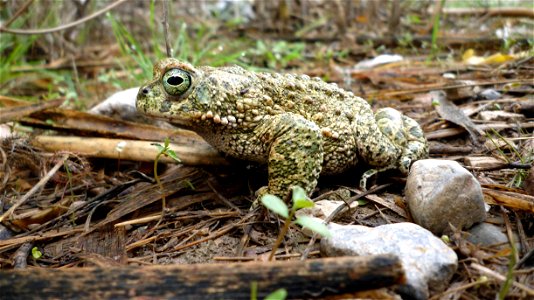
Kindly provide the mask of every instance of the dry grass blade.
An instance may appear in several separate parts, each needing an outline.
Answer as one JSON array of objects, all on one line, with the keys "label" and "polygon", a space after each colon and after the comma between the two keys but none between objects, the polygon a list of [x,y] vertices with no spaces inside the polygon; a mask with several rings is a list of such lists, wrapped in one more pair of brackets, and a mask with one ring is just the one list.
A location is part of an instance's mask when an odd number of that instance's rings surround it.
[{"label": "dry grass blade", "polygon": [[[502,275],[490,269],[476,263],[472,263],[470,266],[481,273],[497,280],[500,282],[504,282],[506,280],[505,276]],[[515,281],[512,281],[512,285],[520,289],[525,292],[530,296],[534,296],[534,289],[531,287],[529,287]]]},{"label": "dry grass blade", "polygon": [[0,253],[14,248],[24,243],[29,242],[33,242],[42,241],[54,238],[67,236],[83,232],[83,229],[81,227],[60,231],[51,231],[44,233],[9,239],[0,241]]},{"label": "dry grass blade", "polygon": [[[429,300],[450,299],[455,299],[454,296],[458,297],[461,294],[458,292],[461,292],[470,288],[473,287],[483,284],[488,281],[483,279],[482,280],[478,280],[473,282],[467,283],[464,282],[455,284],[445,291],[441,293],[435,295],[430,298]],[[443,296],[449,295],[451,294],[455,294],[446,298]]]},{"label": "dry grass blade", "polygon": [[59,169],[65,162],[68,158],[70,154],[64,154],[59,160],[53,168],[34,186],[22,197],[9,208],[0,218],[0,222],[7,218],[11,216],[15,210],[17,208],[25,202],[35,193],[45,185],[50,179]]},{"label": "dry grass blade", "polygon": [[386,207],[391,210],[398,214],[400,216],[407,219],[408,217],[406,213],[402,208],[398,206],[393,202],[387,201],[382,198],[377,196],[378,195],[367,195],[366,198],[385,207]]},{"label": "dry grass blade", "polygon": [[157,185],[147,185],[119,198],[120,204],[114,207],[114,209],[109,212],[105,220],[104,220],[95,227],[98,227],[112,223],[122,217],[154,202],[161,200],[162,195],[169,196],[181,190],[190,190],[184,181],[192,182],[194,186],[201,178],[202,173],[192,169],[184,168],[180,168],[181,170],[172,173],[162,179],[162,191]]},{"label": "dry grass blade", "polygon": [[438,100],[439,104],[435,106],[435,110],[437,111],[440,116],[446,120],[461,126],[469,132],[471,139],[476,145],[480,145],[480,139],[485,133],[475,125],[458,107],[448,100],[446,99],[444,94],[440,92],[433,92],[433,98]]},{"label": "dry grass blade", "polygon": [[98,11],[90,15],[68,24],[66,24],[52,28],[40,29],[11,29],[3,27],[4,26],[0,27],[0,32],[6,32],[15,34],[28,35],[42,34],[55,32],[60,31],[82,24],[103,14],[107,12],[117,6],[123,4],[128,0],[117,0],[117,1]]}]

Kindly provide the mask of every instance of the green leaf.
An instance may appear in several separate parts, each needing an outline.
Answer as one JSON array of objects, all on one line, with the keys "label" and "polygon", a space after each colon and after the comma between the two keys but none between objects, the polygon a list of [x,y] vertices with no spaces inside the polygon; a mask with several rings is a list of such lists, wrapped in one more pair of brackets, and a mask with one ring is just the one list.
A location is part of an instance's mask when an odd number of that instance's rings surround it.
[{"label": "green leaf", "polygon": [[252,281],[251,284],[251,292],[250,299],[253,300],[257,300],[257,281]]},{"label": "green leaf", "polygon": [[306,193],[303,188],[302,188],[298,186],[294,187],[292,191],[292,195],[293,209],[297,210],[303,208],[312,207],[314,206],[314,202],[310,201],[308,198]]},{"label": "green leaf", "polygon": [[331,234],[325,224],[322,223],[311,217],[305,216],[301,216],[296,219],[295,222],[303,227],[307,228],[325,237],[331,237]]},{"label": "green leaf", "polygon": [[167,149],[165,153],[171,158],[177,162],[181,162],[181,160],[179,159],[174,151],[170,149]]},{"label": "green leaf", "polygon": [[296,210],[303,208],[310,207],[312,207],[316,204],[309,200],[305,190],[299,186],[295,186],[294,188],[293,186],[293,194],[292,198],[293,202],[293,209]]},{"label": "green leaf", "polygon": [[299,198],[299,199],[293,201],[293,209],[298,210],[303,208],[307,208],[312,207],[315,205],[314,202],[308,199],[303,199]]},{"label": "green leaf", "polygon": [[414,14],[410,14],[406,17],[408,18],[408,22],[412,24],[421,24],[422,22],[419,16]]},{"label": "green leaf", "polygon": [[287,293],[286,289],[282,288],[276,290],[265,297],[264,300],[282,300],[286,299],[287,295]]},{"label": "green leaf", "polygon": [[307,195],[303,188],[299,186],[294,186],[292,190],[292,200],[295,201],[303,199],[308,199]]},{"label": "green leaf", "polygon": [[33,247],[31,251],[32,255],[35,259],[40,259],[38,258],[42,257],[42,253],[41,252],[38,248],[39,247]]},{"label": "green leaf", "polygon": [[152,143],[150,144],[156,147],[157,147],[159,152],[162,153],[165,149],[164,147],[157,143]]},{"label": "green leaf", "polygon": [[185,186],[189,188],[194,191],[195,190],[196,190],[195,186],[193,184],[190,180],[185,179],[183,182]]},{"label": "green leaf", "polygon": [[368,202],[368,201],[364,199],[359,199],[358,201],[357,199],[358,205],[359,206],[363,206],[369,203]]},{"label": "green leaf", "polygon": [[288,208],[286,204],[278,197],[270,194],[265,194],[267,195],[262,196],[261,200],[262,204],[270,210],[276,213],[285,218],[288,218]]}]

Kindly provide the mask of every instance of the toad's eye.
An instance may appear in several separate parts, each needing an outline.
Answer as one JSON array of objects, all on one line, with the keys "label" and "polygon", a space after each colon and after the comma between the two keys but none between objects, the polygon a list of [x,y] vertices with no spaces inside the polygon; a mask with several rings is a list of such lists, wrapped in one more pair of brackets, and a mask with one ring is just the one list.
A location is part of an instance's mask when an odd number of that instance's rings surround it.
[{"label": "toad's eye", "polygon": [[191,77],[189,73],[185,71],[178,69],[172,69],[167,71],[164,75],[162,80],[165,91],[169,94],[173,96],[178,96],[182,95],[190,88],[191,84]]}]

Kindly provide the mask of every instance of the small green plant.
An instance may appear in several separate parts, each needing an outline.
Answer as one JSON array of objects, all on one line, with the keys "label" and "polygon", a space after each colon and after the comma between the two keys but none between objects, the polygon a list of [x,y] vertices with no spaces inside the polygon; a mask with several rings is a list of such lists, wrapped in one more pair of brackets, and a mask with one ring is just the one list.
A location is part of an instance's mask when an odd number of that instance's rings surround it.
[{"label": "small green plant", "polygon": [[[169,35],[174,58],[197,65],[206,64],[215,67],[230,64],[238,64],[245,66],[240,60],[249,46],[249,42],[237,39],[223,45],[217,37],[217,29],[204,24],[196,24],[190,29],[187,23],[182,22],[170,28]],[[112,26],[113,32],[119,46],[122,56],[132,58],[135,63],[117,61],[131,78],[126,79],[114,80],[115,75],[99,75],[99,80],[106,82],[110,81],[119,86],[123,87],[130,86],[132,82],[143,82],[152,76],[152,69],[154,61],[164,58],[167,54],[161,50],[165,44],[157,18],[156,10],[157,1],[150,1],[150,17],[148,25],[151,35],[151,40],[159,42],[150,43],[150,48],[144,45],[131,33],[129,29],[111,14],[106,15]],[[136,71],[135,68],[140,68],[141,72]]]},{"label": "small green plant", "polygon": [[[152,58],[145,54],[141,45],[124,25],[116,19],[113,15],[108,13],[107,17],[111,24],[113,32],[119,46],[122,56],[131,57],[136,63],[137,66],[141,68],[142,72],[134,72],[134,70],[130,68],[127,72],[138,82],[144,81],[151,76],[153,63]],[[124,70],[128,69],[128,66],[123,66]]]},{"label": "small green plant", "polygon": [[409,47],[414,48],[413,43],[413,36],[411,33],[407,32],[401,35],[398,41],[398,42],[400,46],[405,48]]},{"label": "small green plant", "polygon": [[[287,298],[287,290],[283,288],[280,288],[269,294],[263,299],[266,300],[283,300]],[[257,281],[253,281],[251,284],[251,294],[250,299],[253,300],[257,300]]]},{"label": "small green plant", "polygon": [[[492,134],[487,132],[486,136],[492,143],[495,147],[495,151],[497,151],[501,157],[509,163],[515,160],[519,160],[523,164],[533,163],[524,156],[519,153],[515,145],[511,144],[509,140],[504,137],[498,132],[494,129],[492,129]],[[523,169],[519,169],[515,172],[514,176],[508,186],[519,187],[521,186],[528,175],[528,171]],[[499,140],[505,143],[509,149],[511,149],[512,154],[514,154],[512,158],[509,158],[504,152],[498,142]]]},{"label": "small green plant", "polygon": [[32,257],[36,259],[37,259],[41,258],[43,254],[42,253],[39,249],[38,247],[33,247],[31,250]]},{"label": "small green plant", "polygon": [[287,293],[286,289],[281,288],[276,290],[265,297],[264,300],[283,300],[287,298]]},{"label": "small green plant", "polygon": [[[287,232],[297,210],[314,206],[314,202],[313,202],[307,198],[305,190],[297,186],[292,189],[292,206],[290,210],[283,200],[276,196],[269,194],[264,195],[261,199],[261,203],[270,210],[285,218],[284,226],[281,230],[270,254],[269,260],[272,260],[277,249],[278,248]],[[314,218],[306,216],[302,216],[295,218],[294,223],[298,224],[303,227],[307,228],[323,236],[328,237],[331,235],[326,226],[322,223],[315,220]]]},{"label": "small green plant", "polygon": [[289,43],[285,41],[269,42],[270,41],[265,42],[258,39],[255,49],[251,49],[249,53],[257,57],[258,59],[263,60],[263,64],[270,69],[282,69],[286,67],[292,61],[301,59],[304,57],[305,43]]},{"label": "small green plant", "polygon": [[[162,185],[159,177],[157,168],[159,160],[162,155],[164,156],[168,156],[169,157],[177,162],[181,162],[181,161],[173,150],[169,148],[170,142],[169,138],[166,138],[164,142],[164,146],[159,145],[161,144],[155,143],[150,144],[153,145],[157,147],[159,151],[158,152],[154,161],[154,177],[157,183],[160,188],[160,190],[164,190]],[[166,203],[165,195],[162,194],[162,211],[166,210],[165,209]]]},{"label": "small green plant", "polygon": [[510,288],[512,285],[514,277],[514,267],[516,263],[516,256],[517,254],[514,242],[512,240],[510,244],[511,248],[511,251],[509,256],[508,269],[504,283],[503,283],[499,292],[496,298],[499,300],[504,300],[509,292]]},{"label": "small green plant", "polygon": [[[432,40],[431,48],[433,57],[437,56],[439,50],[438,41],[438,37],[440,28],[440,24],[441,12],[438,12],[435,16],[433,21]],[[446,0],[441,0],[441,4],[442,8],[444,4]]]}]

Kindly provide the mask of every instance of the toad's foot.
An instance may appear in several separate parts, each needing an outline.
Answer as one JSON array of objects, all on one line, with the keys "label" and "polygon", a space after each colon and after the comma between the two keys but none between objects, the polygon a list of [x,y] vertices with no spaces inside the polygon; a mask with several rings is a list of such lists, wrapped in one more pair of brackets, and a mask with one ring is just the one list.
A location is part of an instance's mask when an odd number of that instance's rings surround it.
[{"label": "toad's foot", "polygon": [[367,180],[378,173],[393,169],[395,167],[391,166],[387,166],[389,167],[386,167],[378,169],[370,169],[363,173],[360,180],[360,188],[363,190],[361,191],[365,191],[367,190],[366,186],[367,184]]},{"label": "toad's foot", "polygon": [[[400,158],[397,159],[397,166],[391,166],[399,169],[404,174],[408,174],[410,165],[413,161],[428,156],[428,146],[422,130],[418,123],[412,119],[402,114],[398,111],[392,108],[382,108],[377,111],[375,115],[375,119],[380,130],[389,140],[392,143],[401,149]],[[385,169],[390,169],[388,165]]]},{"label": "toad's foot", "polygon": [[[403,115],[397,110],[390,108],[382,108],[376,112],[375,117],[376,125],[381,137],[370,137],[363,134],[360,138],[365,140],[372,146],[363,149],[363,156],[367,158],[369,165],[377,167],[364,172],[360,181],[360,187],[365,189],[367,179],[376,174],[391,169],[398,169],[404,174],[408,174],[411,163],[416,160],[428,156],[428,146],[422,130],[418,123],[412,119]],[[373,126],[372,121],[364,126]]]},{"label": "toad's foot", "polygon": [[403,115],[402,117],[404,128],[403,132],[406,136],[407,142],[403,149],[403,153],[399,162],[399,169],[403,174],[407,175],[410,167],[412,163],[416,160],[428,157],[428,144],[424,136],[423,130],[418,123],[414,120],[408,117]]}]

